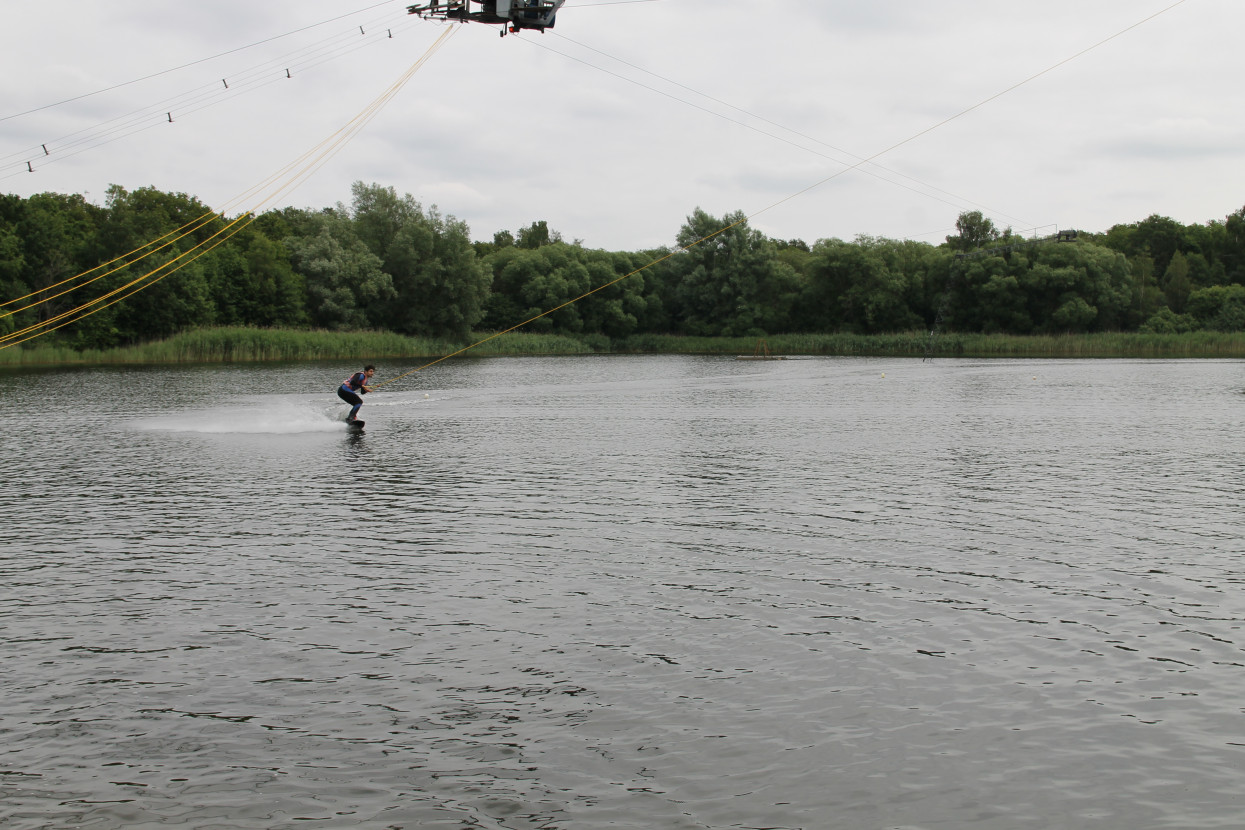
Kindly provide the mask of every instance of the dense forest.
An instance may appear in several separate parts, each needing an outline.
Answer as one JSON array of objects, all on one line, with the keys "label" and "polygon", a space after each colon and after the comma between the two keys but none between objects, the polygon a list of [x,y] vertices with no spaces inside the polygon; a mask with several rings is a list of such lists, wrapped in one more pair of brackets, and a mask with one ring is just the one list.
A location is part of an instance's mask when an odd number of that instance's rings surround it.
[{"label": "dense forest", "polygon": [[[703,336],[763,336],[784,333],[878,333],[928,330],[937,323],[947,330],[1008,334],[1245,331],[1245,208],[1218,220],[1188,226],[1158,215],[1098,233],[1081,230],[1065,241],[1022,239],[974,211],[959,215],[955,234],[939,245],[864,236],[855,239],[775,240],[750,227],[742,212],[716,217],[696,208],[677,232],[674,248],[627,252],[598,251],[563,239],[543,221],[475,243],[466,224],[384,186],[359,182],[352,187],[352,202],[317,211],[291,208],[229,220],[186,194],[112,187],[102,208],[74,194],[0,195],[0,303],[0,337],[22,331],[102,297],[125,297],[127,284],[147,286],[123,301],[97,302],[91,314],[63,317],[48,338],[77,349],[103,348],[162,339],[185,330],[213,325],[384,331],[449,339],[509,328],[557,307],[528,326],[533,331],[580,336],[602,344],[643,333]],[[171,275],[140,281],[217,235]],[[629,276],[575,303],[571,300],[625,275]]]}]

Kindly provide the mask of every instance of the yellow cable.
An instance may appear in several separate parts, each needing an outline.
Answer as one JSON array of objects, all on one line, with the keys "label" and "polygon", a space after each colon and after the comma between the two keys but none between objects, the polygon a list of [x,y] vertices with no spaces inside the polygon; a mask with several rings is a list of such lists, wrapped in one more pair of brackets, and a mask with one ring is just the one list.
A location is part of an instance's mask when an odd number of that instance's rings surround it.
[{"label": "yellow cable", "polygon": [[670,252],[644,265],[573,298],[513,326],[488,336],[460,349],[393,378],[373,385],[373,389],[379,388],[402,378],[472,349],[553,313],[649,268],[670,258],[680,251],[685,251],[702,243],[747,221],[749,217],[744,217],[729,225],[723,227],[679,249]]},{"label": "yellow cable", "polygon": [[[254,221],[255,217],[251,216],[245,224],[238,228],[215,244],[205,249],[191,259],[176,268],[170,270],[152,280],[147,284],[139,287],[129,293],[71,320],[67,320],[45,331],[34,334],[28,337],[0,347],[5,348],[9,345],[16,345],[71,324],[77,322],[94,313],[122,301],[147,288],[195,261],[200,257],[214,249]],[[154,274],[158,273],[159,268],[147,274],[142,279],[150,278]],[[232,225],[241,220],[240,216]]]},{"label": "yellow cable", "polygon": [[[34,324],[24,329],[4,335],[0,336],[0,343],[12,340],[40,328],[46,328],[49,332],[63,326],[47,327],[54,323],[58,322],[105,300],[135,285],[150,279],[152,275],[157,274],[162,270],[168,268],[179,260],[194,252],[197,248],[201,247],[211,241],[234,225],[241,221],[243,217],[239,217],[223,229],[194,247],[152,270],[152,271],[138,277],[128,283],[110,291],[75,308],[57,315],[39,323]],[[113,303],[109,303],[80,316],[74,319],[82,319]],[[176,271],[198,258],[197,256],[192,259],[172,269],[169,273]],[[148,284],[153,284],[168,274],[165,274],[152,281]],[[27,340],[40,335],[36,334],[30,338],[26,338],[18,342],[24,342]],[[13,342],[6,345],[15,345]],[[126,296],[131,296],[136,291]],[[142,286],[143,289],[148,286]]]},{"label": "yellow cable", "polygon": [[[318,170],[362,130],[396,95],[454,33],[458,27],[448,27],[425,53],[392,84],[349,122],[331,136],[228,204],[240,201],[247,196],[261,190],[304,162],[302,167],[253,208],[207,239],[150,272],[75,308],[38,323],[0,337],[0,349],[22,343],[80,320],[131,296],[163,279],[222,243],[217,242],[177,267],[160,274],[163,270],[202,247],[246,217],[253,221],[260,207],[292,189]],[[189,235],[216,217],[224,218],[224,213],[213,213],[198,218],[204,222],[192,228],[193,222],[154,240],[129,253],[56,284],[0,305],[8,305],[55,288],[118,261],[181,231],[186,232],[130,262],[46,299],[63,295],[125,268]],[[105,301],[137,285],[134,290],[110,302]],[[39,303],[35,303],[0,316],[5,317]],[[100,306],[70,319],[66,319],[95,305]],[[224,238],[229,239],[242,228],[238,228]]]},{"label": "yellow cable", "polygon": [[222,214],[211,212],[203,215],[181,227],[118,257],[54,284],[15,299],[0,303],[0,308],[57,288],[81,277],[119,261],[182,231],[187,231],[179,236],[118,267],[55,294],[16,309],[0,314],[0,319],[7,317],[69,293],[91,284],[103,278],[129,267],[150,255],[171,245],[198,230],[217,217],[224,218]]},{"label": "yellow cable", "polygon": [[410,67],[387,89],[344,126],[333,134],[263,181],[234,199],[229,204],[240,202],[249,195],[257,193],[286,176],[286,183],[262,200],[250,207],[249,212],[259,213],[259,208],[300,184],[325,164],[364,128],[394,97],[456,31],[458,27],[450,27],[445,30],[420,59]]},{"label": "yellow cable", "polygon": [[[1186,2],[1188,0],[1176,0],[1178,1],[1165,8],[1107,38],[1102,40],[1071,56],[969,107],[866,158],[862,159],[849,167],[843,169],[781,199],[774,203],[712,233],[695,241],[680,250],[686,250],[712,238],[736,226],[816,188],[850,171],[858,168],[906,144],[943,126],[1010,92],[1112,40]],[[331,145],[293,177],[281,188],[258,204],[262,205],[274,199],[280,194],[294,187],[321,167],[364,127],[372,120],[375,116],[409,80],[413,75],[440,47],[458,27],[448,27],[423,56],[409,69],[384,93],[375,100],[349,123],[346,128],[341,129],[327,140],[319,145],[313,151],[328,144],[336,136],[345,132],[345,137],[338,141],[336,146]],[[468,351],[494,339],[544,317],[615,284],[673,256],[675,251],[671,252],[650,262],[645,265],[582,294],[577,297],[560,304],[520,323],[481,339],[460,349],[377,385],[373,388],[379,388],[435,364]],[[151,276],[148,274],[120,288],[106,294],[72,311],[59,315],[51,320],[28,328],[19,332],[0,337],[0,342],[14,338],[37,328],[45,327],[48,322],[58,321],[67,316],[110,297]],[[301,161],[311,155],[310,151],[265,181],[270,181],[282,172],[292,168]],[[139,290],[153,284],[169,274],[165,273],[146,285],[142,286],[121,299],[131,296]],[[216,246],[214,245],[169,273],[174,272]],[[120,300],[116,300],[110,303],[74,319],[80,319]],[[16,343],[11,342],[0,346],[0,349]],[[150,273],[157,273],[163,266]],[[358,122],[357,126],[351,127],[354,122]],[[45,333],[61,326],[39,333]],[[255,215],[253,211],[245,215]],[[170,262],[181,258],[183,254]],[[236,220],[229,227],[240,220]],[[260,188],[256,187],[252,191]],[[22,340],[16,342],[26,342]]]},{"label": "yellow cable", "polygon": [[[817,188],[846,173],[856,169],[913,141],[1064,65],[1183,4],[1189,0],[1178,0],[1159,11],[1017,83],[882,150],[781,199],[680,249],[686,250]],[[460,349],[374,386],[378,388],[470,350],[559,310],[672,257],[678,251],[673,251],[639,268],[507,329],[495,333]]]}]

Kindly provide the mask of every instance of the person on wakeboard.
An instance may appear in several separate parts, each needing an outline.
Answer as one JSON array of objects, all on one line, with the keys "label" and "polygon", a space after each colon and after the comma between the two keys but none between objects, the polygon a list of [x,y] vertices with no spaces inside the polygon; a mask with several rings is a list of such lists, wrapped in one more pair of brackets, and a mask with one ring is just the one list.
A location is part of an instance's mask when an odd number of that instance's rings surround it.
[{"label": "person on wakeboard", "polygon": [[371,380],[376,368],[369,364],[360,372],[353,374],[338,388],[338,396],[353,407],[347,417],[345,421],[349,424],[357,422],[357,414],[363,403],[361,396],[374,390],[366,383]]}]

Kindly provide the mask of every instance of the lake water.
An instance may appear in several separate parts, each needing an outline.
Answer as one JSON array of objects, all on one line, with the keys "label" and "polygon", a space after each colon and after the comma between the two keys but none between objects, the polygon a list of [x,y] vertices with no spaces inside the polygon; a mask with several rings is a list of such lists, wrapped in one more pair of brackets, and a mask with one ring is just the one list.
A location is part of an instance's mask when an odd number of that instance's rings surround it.
[{"label": "lake water", "polygon": [[[32,828],[567,828],[805,828],[1044,830],[1245,827],[1245,540],[1245,363],[1238,361],[939,361],[821,358],[752,363],[710,356],[459,359],[397,381],[365,399],[366,432],[347,435],[333,388],[358,365],[63,370],[0,375],[0,399],[9,415],[0,514],[0,826]],[[381,364],[378,381],[415,367]]]}]

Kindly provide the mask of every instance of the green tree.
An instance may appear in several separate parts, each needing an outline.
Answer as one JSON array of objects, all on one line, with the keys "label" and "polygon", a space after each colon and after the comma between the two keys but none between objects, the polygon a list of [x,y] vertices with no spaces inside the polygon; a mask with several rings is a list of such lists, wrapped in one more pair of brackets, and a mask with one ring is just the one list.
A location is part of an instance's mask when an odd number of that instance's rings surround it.
[{"label": "green tree", "polygon": [[433,209],[418,221],[412,220],[398,234],[388,260],[397,293],[391,323],[398,332],[464,338],[483,317],[491,282],[491,274],[475,256],[466,224],[451,217],[442,217]]},{"label": "green tree", "polygon": [[793,329],[801,331],[828,332],[851,330],[854,325],[854,318],[844,300],[853,285],[867,280],[872,266],[866,253],[861,247],[838,239],[821,239],[813,245],[792,322]]},{"label": "green tree", "polygon": [[967,332],[978,331],[1012,333],[1027,333],[1035,325],[1028,311],[1030,300],[1028,286],[1021,281],[1027,269],[1027,260],[1015,269],[1002,254],[972,256],[955,256],[948,263],[948,318],[944,322],[948,327]]},{"label": "green tree", "polygon": [[1187,252],[1198,249],[1195,240],[1198,234],[1173,219],[1155,214],[1138,223],[1113,226],[1102,239],[1105,245],[1124,254],[1130,259],[1144,255],[1153,258],[1156,274],[1165,273],[1173,255],[1178,251]]},{"label": "green tree", "polygon": [[570,245],[556,244],[533,249],[517,247],[500,251],[492,260],[494,279],[494,296],[489,305],[488,326],[497,329],[509,328],[529,320],[532,331],[575,333],[583,332],[582,306],[574,304],[559,308],[589,290],[590,275]]},{"label": "green tree", "polygon": [[328,212],[332,214],[333,210],[321,211],[302,208],[286,207],[279,210],[268,211],[256,217],[250,227],[256,232],[271,240],[278,242],[290,237],[312,235],[317,232],[318,226],[316,217],[321,213]]},{"label": "green tree", "polygon": [[1098,309],[1090,305],[1082,296],[1070,296],[1051,314],[1048,330],[1076,333],[1083,333],[1091,328],[1098,314]]},{"label": "green tree", "polygon": [[251,324],[255,307],[259,298],[254,291],[245,256],[238,246],[230,245],[215,250],[198,260],[203,271],[209,288],[214,311],[215,324],[233,326]]},{"label": "green tree", "polygon": [[1173,219],[1155,214],[1137,224],[1131,236],[1131,242],[1136,252],[1148,252],[1154,259],[1157,272],[1165,273],[1174,255],[1188,249],[1186,241],[1186,227]]},{"label": "green tree", "polygon": [[931,248],[920,243],[861,235],[854,242],[865,254],[868,267],[863,270],[863,278],[849,287],[843,299],[854,327],[865,333],[905,331],[920,328],[924,322],[915,309],[920,307],[926,260]]},{"label": "green tree", "polygon": [[1187,305],[1188,313],[1200,327],[1210,330],[1228,332],[1245,331],[1245,287],[1236,283],[1224,286],[1214,286],[1193,291],[1189,296]]},{"label": "green tree", "polygon": [[1245,284],[1245,206],[1226,217],[1224,224],[1224,246],[1222,256],[1222,260],[1225,270],[1226,281],[1235,284]]},{"label": "green tree", "polygon": [[306,323],[303,280],[292,270],[286,249],[249,226],[240,231],[226,244],[214,249],[200,259],[211,293],[215,310],[215,321],[217,325],[272,326],[294,326]]},{"label": "green tree", "polygon": [[864,333],[909,330],[923,326],[922,317],[913,308],[913,303],[920,304],[924,279],[920,249],[894,240],[861,236],[852,244],[837,240],[820,240],[814,245],[803,277],[801,294],[793,322],[795,328],[807,331],[848,331]]},{"label": "green tree", "polygon": [[1013,256],[1013,262],[1022,267],[1032,256],[1032,264],[1021,278],[1029,297],[1028,309],[1031,318],[1040,329],[1050,332],[1077,332],[1116,329],[1123,320],[1132,292],[1130,276],[1123,257],[1088,244],[1076,243],[1043,244],[1033,247],[1027,256]]},{"label": "green tree", "polygon": [[507,247],[512,247],[515,243],[514,235],[509,230],[503,230],[495,232],[491,242],[479,241],[473,242],[472,245],[477,259],[482,261],[497,251]]},{"label": "green tree", "polygon": [[1001,234],[997,229],[993,222],[980,211],[968,211],[960,214],[956,221],[957,235],[945,237],[947,244],[954,250],[966,252],[986,247],[1000,238]]},{"label": "green tree", "polygon": [[775,246],[760,232],[750,228],[742,211],[718,219],[697,208],[681,228],[676,240],[683,251],[672,258],[680,277],[676,293],[683,330],[690,335],[759,336],[788,329],[791,325],[791,311],[800,293],[800,281],[793,269],[779,258]]},{"label": "green tree", "polygon": [[142,289],[116,306],[116,313],[112,326],[120,343],[133,343],[164,338],[191,328],[210,325],[215,322],[215,310],[207,269],[203,261],[178,260],[175,253],[161,251],[130,267],[125,273],[131,279],[141,275],[149,275]]},{"label": "green tree", "polygon": [[[584,249],[580,246],[555,243],[534,249],[511,247],[501,249],[487,260],[493,275],[493,286],[484,323],[485,328],[505,330],[531,319],[531,330],[623,338],[640,330],[642,324],[649,323],[651,308],[661,302],[645,295],[645,278],[634,271],[643,264],[643,256]],[[556,307],[552,313],[533,319]],[[556,308],[573,300],[573,305]]]},{"label": "green tree", "polygon": [[[9,223],[3,204],[0,204],[0,302],[14,301],[30,292],[23,279],[26,270],[22,243],[15,227]],[[25,303],[15,303],[0,307],[0,334],[6,334],[17,329],[17,322],[33,321],[33,315],[21,315],[16,311]]]},{"label": "green tree", "polygon": [[1190,277],[1190,270],[1188,261],[1182,252],[1177,251],[1173,253],[1163,278],[1162,286],[1168,307],[1177,314],[1183,313],[1192,287]]},{"label": "green tree", "polygon": [[514,243],[517,247],[525,249],[533,249],[563,241],[560,233],[549,229],[546,220],[538,220],[527,227],[519,230]]},{"label": "green tree", "polygon": [[353,198],[352,215],[359,237],[381,261],[383,269],[392,279],[395,295],[381,319],[386,326],[400,333],[463,338],[482,318],[492,276],[477,259],[465,223],[439,214],[435,207],[425,212],[409,193],[400,199],[393,189],[356,182],[352,188]]},{"label": "green tree", "polygon": [[1133,291],[1132,278],[1125,258],[1114,251],[1087,243],[1041,243],[1003,251],[989,256],[967,256],[956,261],[950,281],[954,290],[952,321],[962,330],[1021,334],[1037,331],[1053,332],[1114,330],[1126,323]]},{"label": "green tree", "polygon": [[295,272],[291,265],[289,253],[285,247],[262,233],[241,234],[241,244],[244,250],[252,297],[246,308],[244,319],[247,324],[261,326],[300,326],[307,322],[304,298],[306,288],[303,278]]},{"label": "green tree", "polygon": [[181,193],[167,193],[148,187],[129,192],[115,184],[108,189],[106,215],[100,229],[101,252],[98,261],[108,261],[121,256],[131,264],[90,287],[92,293],[140,280],[120,295],[127,298],[92,317],[89,325],[80,327],[79,346],[103,346],[162,338],[192,327],[215,323],[215,305],[209,278],[211,259],[221,252],[204,253],[210,245],[223,242],[221,234],[227,225],[197,199]]},{"label": "green tree", "polygon": [[100,238],[103,248],[102,253],[109,258],[143,250],[154,243],[156,247],[179,252],[185,251],[221,232],[225,226],[211,209],[194,197],[181,193],[166,193],[149,186],[130,192],[116,184],[107,189],[106,204],[107,210],[106,221],[100,229]]},{"label": "green tree", "polygon": [[569,250],[587,270],[588,290],[600,289],[579,301],[584,332],[601,334],[612,339],[621,339],[637,332],[649,314],[649,302],[645,295],[645,275],[635,271],[647,262],[640,262],[640,257],[570,246]]},{"label": "green tree", "polygon": [[1180,334],[1199,329],[1196,319],[1190,314],[1177,314],[1167,307],[1163,307],[1140,326],[1139,331],[1146,334]]},{"label": "green tree", "polygon": [[[26,200],[11,230],[22,244],[18,257],[23,265],[18,281],[29,291],[37,291],[65,282],[95,265],[98,248],[97,242],[101,211],[78,195],[34,194]],[[48,320],[57,315],[70,310],[101,293],[95,290],[73,293],[56,298],[52,297],[63,288],[31,299],[38,302],[37,308],[20,320],[23,324]]]},{"label": "green tree", "polygon": [[328,329],[363,329],[376,326],[382,306],[396,298],[392,279],[383,269],[383,263],[356,234],[350,218],[339,211],[327,211],[315,215],[311,223],[315,230],[314,235],[289,237],[285,241],[294,271],[305,281],[307,296],[307,311],[310,322],[315,326]]},{"label": "green tree", "polygon": [[1133,287],[1129,317],[1133,325],[1138,326],[1146,321],[1161,308],[1165,307],[1166,299],[1162,293],[1155,275],[1154,260],[1147,254],[1140,254],[1129,258],[1130,269],[1133,276]]},{"label": "green tree", "polygon": [[994,273],[990,275],[979,291],[978,297],[981,308],[981,330],[987,333],[1029,334],[1033,329],[1034,324],[1027,308],[1027,296],[1020,280],[1013,274]]},{"label": "green tree", "polygon": [[637,275],[640,279],[641,296],[644,304],[642,314],[637,314],[638,332],[670,334],[678,331],[678,302],[676,298],[680,276],[674,252],[669,247],[642,251],[632,255],[632,264],[645,269]]}]

